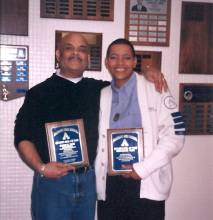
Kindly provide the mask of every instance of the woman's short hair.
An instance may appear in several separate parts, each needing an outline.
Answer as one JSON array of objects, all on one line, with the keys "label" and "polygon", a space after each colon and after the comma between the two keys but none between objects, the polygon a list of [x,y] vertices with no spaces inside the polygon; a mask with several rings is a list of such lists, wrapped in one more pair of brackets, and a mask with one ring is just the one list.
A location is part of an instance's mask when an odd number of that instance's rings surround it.
[{"label": "woman's short hair", "polygon": [[112,42],[111,43],[108,47],[107,49],[106,56],[108,58],[110,54],[111,47],[114,45],[118,45],[122,44],[127,45],[129,46],[132,52],[132,55],[135,57],[136,56],[134,48],[131,42],[128,40],[124,38],[119,38],[117,39]]}]

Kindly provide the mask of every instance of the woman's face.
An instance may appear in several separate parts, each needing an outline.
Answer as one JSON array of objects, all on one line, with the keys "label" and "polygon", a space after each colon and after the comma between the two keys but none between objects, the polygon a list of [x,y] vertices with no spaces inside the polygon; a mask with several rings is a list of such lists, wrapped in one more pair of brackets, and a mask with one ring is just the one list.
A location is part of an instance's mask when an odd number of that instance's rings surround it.
[{"label": "woman's face", "polygon": [[131,49],[128,45],[124,44],[115,44],[117,45],[112,45],[110,50],[109,55],[105,60],[105,64],[108,70],[112,76],[115,81],[115,83],[117,87],[121,87],[123,85],[128,81],[131,76],[133,72],[134,67],[135,67],[137,62],[135,57],[134,57]]}]

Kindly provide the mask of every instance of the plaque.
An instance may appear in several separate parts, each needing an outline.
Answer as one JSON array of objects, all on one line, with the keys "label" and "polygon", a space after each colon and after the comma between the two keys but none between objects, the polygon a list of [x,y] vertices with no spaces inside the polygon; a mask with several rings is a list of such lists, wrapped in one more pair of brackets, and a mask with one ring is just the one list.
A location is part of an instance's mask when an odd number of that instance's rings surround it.
[{"label": "plaque", "polygon": [[184,74],[213,74],[213,3],[191,2],[182,2],[181,30],[180,41],[180,46],[179,73]]},{"label": "plaque", "polygon": [[45,123],[46,132],[47,136],[48,146],[49,151],[50,161],[55,161],[59,162],[72,164],[78,166],[88,166],[89,164],[87,149],[85,134],[84,129],[83,119],[76,119],[78,120],[73,120],[61,121],[57,122]]},{"label": "plaque", "polygon": [[[90,57],[88,65],[87,70],[92,71],[101,71],[102,53],[102,33],[84,32],[67,31],[63,31],[57,30],[55,33],[55,51],[58,47],[58,45],[62,38],[66,35],[72,33],[78,33],[80,34],[87,40],[88,44]],[[60,67],[55,55],[55,69],[57,69]]]},{"label": "plaque", "polygon": [[145,0],[141,1],[135,0],[126,0],[125,33],[125,37],[135,45],[159,46],[169,46],[170,24],[171,0],[163,0],[159,1],[153,0]]},{"label": "plaque", "polygon": [[185,121],[186,127],[186,134],[191,135],[212,135],[213,133],[213,84],[205,84],[191,83],[187,83],[185,84],[180,84],[180,110],[182,113]]},{"label": "plaque", "polygon": [[111,175],[117,175],[131,171],[130,169],[126,169],[121,166],[126,165],[131,165],[138,162],[142,161],[143,157],[143,132],[142,128],[132,128],[128,129],[107,129],[108,147],[109,163],[108,170],[108,174]]},{"label": "plaque", "polygon": [[41,9],[40,12],[41,18],[50,18],[69,19],[90,20],[109,21],[113,21],[114,19],[114,0],[83,0],[40,0]]},{"label": "plaque", "polygon": [[161,62],[162,52],[154,51],[136,51],[136,55],[137,61],[136,67],[134,69],[136,72],[141,73],[146,72],[144,71],[148,69],[146,68],[152,67],[156,69],[160,72],[161,72]]},{"label": "plaque", "polygon": [[29,47],[27,46],[15,45],[0,45],[0,94],[1,100],[6,101],[10,101],[10,100],[24,96],[29,87],[29,53]]},{"label": "plaque", "polygon": [[19,1],[13,0],[1,0],[0,3],[0,34],[9,35],[13,35],[28,36],[28,28],[29,6],[29,0],[17,0]]}]

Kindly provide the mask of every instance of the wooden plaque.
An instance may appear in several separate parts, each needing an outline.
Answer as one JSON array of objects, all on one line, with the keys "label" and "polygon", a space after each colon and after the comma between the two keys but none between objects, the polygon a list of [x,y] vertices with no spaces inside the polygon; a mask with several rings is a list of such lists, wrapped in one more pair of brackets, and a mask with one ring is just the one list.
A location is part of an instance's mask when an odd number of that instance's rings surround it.
[{"label": "wooden plaque", "polygon": [[113,21],[114,17],[114,0],[60,0],[40,0],[41,10],[40,8],[42,18],[51,18],[70,19],[91,20],[109,21]]},{"label": "wooden plaque", "polygon": [[[89,47],[90,58],[87,70],[97,71],[101,71],[102,53],[102,33],[83,32],[65,31],[61,31],[59,30],[55,32],[55,49],[57,49],[57,46],[58,44],[64,36],[70,33],[78,33],[85,37],[88,43]],[[55,55],[55,68],[58,69],[59,67],[56,57]]]},{"label": "wooden plaque", "polygon": [[135,163],[140,162],[143,158],[143,152],[144,148],[143,143],[143,129],[141,128],[131,128],[129,129],[109,129],[107,130],[108,152],[108,157],[109,161],[108,172],[109,175],[119,175],[123,173],[130,172],[131,170],[123,168],[122,165],[131,165]]},{"label": "wooden plaque", "polygon": [[179,102],[180,110],[182,113],[185,121],[186,127],[186,134],[191,135],[212,135],[213,133],[213,84],[209,84],[187,83],[183,83],[181,84],[180,85],[180,98]]},{"label": "wooden plaque", "polygon": [[[126,8],[125,33],[125,37],[129,40],[135,45],[159,46],[169,46],[170,26],[171,0],[154,1],[156,0],[146,0],[140,1],[134,0],[126,0]],[[137,4],[137,2],[141,2],[142,5]]]},{"label": "wooden plaque", "polygon": [[59,162],[68,163],[78,166],[88,166],[89,164],[88,156],[87,147],[84,128],[83,119],[79,119],[75,120],[71,120],[55,122],[45,123],[46,132],[49,152],[50,160],[51,161],[55,161]]},{"label": "wooden plaque", "polygon": [[136,51],[137,62],[136,66],[134,70],[139,73],[143,73],[147,68],[152,67],[160,71],[161,73],[161,62],[162,52],[154,51]]},{"label": "wooden plaque", "polygon": [[189,2],[182,2],[182,9],[181,32],[180,48],[179,71],[180,73],[189,74],[213,74],[213,3]]},{"label": "wooden plaque", "polygon": [[27,36],[28,34],[28,9],[29,1],[27,0],[1,0],[0,3],[0,34],[11,35],[20,35]]}]

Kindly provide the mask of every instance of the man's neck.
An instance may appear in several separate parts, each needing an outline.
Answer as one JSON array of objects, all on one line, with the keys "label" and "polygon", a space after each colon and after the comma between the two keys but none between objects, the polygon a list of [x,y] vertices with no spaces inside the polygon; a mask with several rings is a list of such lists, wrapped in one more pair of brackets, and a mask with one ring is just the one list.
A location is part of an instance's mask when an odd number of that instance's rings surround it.
[{"label": "man's neck", "polygon": [[69,75],[69,76],[66,75],[61,72],[60,69],[57,69],[56,71],[56,75],[57,75],[63,78],[73,82],[74,83],[78,83],[83,77],[84,76],[78,77],[73,77]]}]

